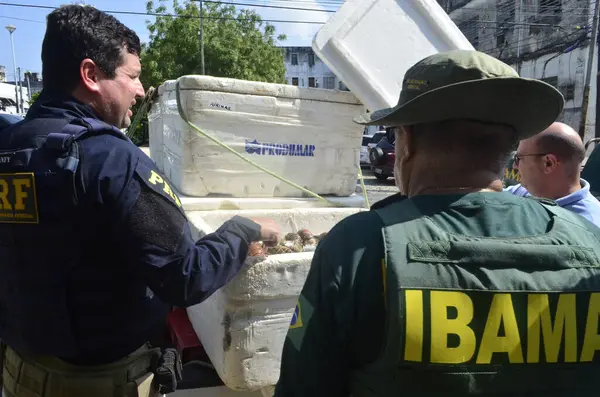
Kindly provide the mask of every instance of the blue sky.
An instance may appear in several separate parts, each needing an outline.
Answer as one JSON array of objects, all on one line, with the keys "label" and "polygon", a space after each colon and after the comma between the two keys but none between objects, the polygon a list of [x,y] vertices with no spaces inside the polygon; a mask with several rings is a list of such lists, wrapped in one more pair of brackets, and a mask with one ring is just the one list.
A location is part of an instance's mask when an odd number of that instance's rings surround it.
[{"label": "blue sky", "polygon": [[[3,27],[0,31],[0,64],[6,67],[8,80],[13,80],[13,65],[9,33],[4,27],[10,24],[15,26],[16,30],[13,34],[15,49],[16,64],[23,71],[41,72],[41,46],[45,30],[45,19],[50,9],[10,6],[3,3],[57,7],[62,4],[73,3],[85,3],[107,11],[122,11],[145,12],[146,0],[87,0],[83,1],[63,0],[1,0],[0,5],[0,23]],[[325,22],[334,13],[296,10],[240,6],[240,8],[251,8],[255,10],[265,19],[301,21],[314,21]],[[321,25],[315,24],[283,23],[274,23],[278,33],[284,33],[289,37],[283,45],[298,46],[310,46],[313,37]],[[229,2],[270,5],[275,6],[329,10],[336,10],[343,0],[222,0]],[[136,31],[142,41],[148,41],[148,36],[145,21],[154,18],[149,16],[115,14],[116,17],[129,27]],[[167,4],[172,4],[172,0],[167,0]]]}]

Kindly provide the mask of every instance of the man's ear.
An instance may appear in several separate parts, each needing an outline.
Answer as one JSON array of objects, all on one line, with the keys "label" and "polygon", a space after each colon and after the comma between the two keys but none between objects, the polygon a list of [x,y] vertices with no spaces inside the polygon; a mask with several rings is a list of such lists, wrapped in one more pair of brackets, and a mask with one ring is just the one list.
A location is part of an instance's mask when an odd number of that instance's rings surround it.
[{"label": "man's ear", "polygon": [[402,139],[404,144],[404,158],[408,159],[415,152],[413,134],[414,130],[414,126],[401,126],[398,130],[402,135],[402,137],[396,137]]},{"label": "man's ear", "polygon": [[544,164],[544,173],[548,174],[549,173],[553,172],[558,166],[559,162],[557,156],[553,154],[548,154],[543,157]]},{"label": "man's ear", "polygon": [[86,89],[90,91],[95,92],[99,91],[98,82],[100,78],[100,73],[102,73],[98,67],[95,62],[88,58],[86,58],[80,63],[80,67],[79,69],[81,81],[83,85]]}]

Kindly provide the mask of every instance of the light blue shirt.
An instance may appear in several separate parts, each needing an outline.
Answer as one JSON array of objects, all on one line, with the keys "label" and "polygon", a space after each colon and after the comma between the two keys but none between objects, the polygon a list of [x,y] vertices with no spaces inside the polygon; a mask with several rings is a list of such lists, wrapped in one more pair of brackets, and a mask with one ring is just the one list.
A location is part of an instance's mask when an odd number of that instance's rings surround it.
[{"label": "light blue shirt", "polygon": [[[580,179],[582,187],[581,189],[567,196],[554,200],[559,206],[581,215],[600,228],[600,203],[590,192],[590,184],[583,179]],[[504,191],[512,193],[514,195],[522,197],[528,197],[532,195],[520,184],[518,184],[504,189]]]}]

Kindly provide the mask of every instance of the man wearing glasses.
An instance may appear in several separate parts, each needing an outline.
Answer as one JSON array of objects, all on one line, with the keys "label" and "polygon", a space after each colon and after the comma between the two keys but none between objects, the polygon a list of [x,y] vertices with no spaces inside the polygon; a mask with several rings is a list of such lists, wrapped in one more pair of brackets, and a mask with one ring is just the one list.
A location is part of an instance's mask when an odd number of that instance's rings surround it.
[{"label": "man wearing glasses", "polygon": [[581,166],[585,156],[584,144],[576,131],[564,123],[556,122],[539,134],[521,141],[514,158],[514,167],[518,169],[521,176],[521,183],[507,188],[505,190],[521,197],[533,196],[555,200],[558,205],[581,215],[596,225],[600,227],[600,203],[590,192],[590,183],[580,178]]}]

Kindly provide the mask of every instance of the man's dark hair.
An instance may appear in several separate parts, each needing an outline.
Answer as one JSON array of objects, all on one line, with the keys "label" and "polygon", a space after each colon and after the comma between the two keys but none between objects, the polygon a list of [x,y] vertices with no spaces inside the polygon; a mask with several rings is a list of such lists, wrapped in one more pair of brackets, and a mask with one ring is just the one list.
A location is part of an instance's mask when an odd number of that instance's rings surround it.
[{"label": "man's dark hair", "polygon": [[70,94],[77,86],[80,81],[79,67],[82,61],[87,58],[92,59],[107,76],[114,79],[116,68],[123,63],[122,53],[123,49],[132,54],[140,55],[141,47],[139,38],[135,32],[128,28],[114,17],[93,7],[85,5],[66,5],[58,8],[49,14],[47,18],[47,27],[42,46],[42,73],[44,89],[58,90]]}]

